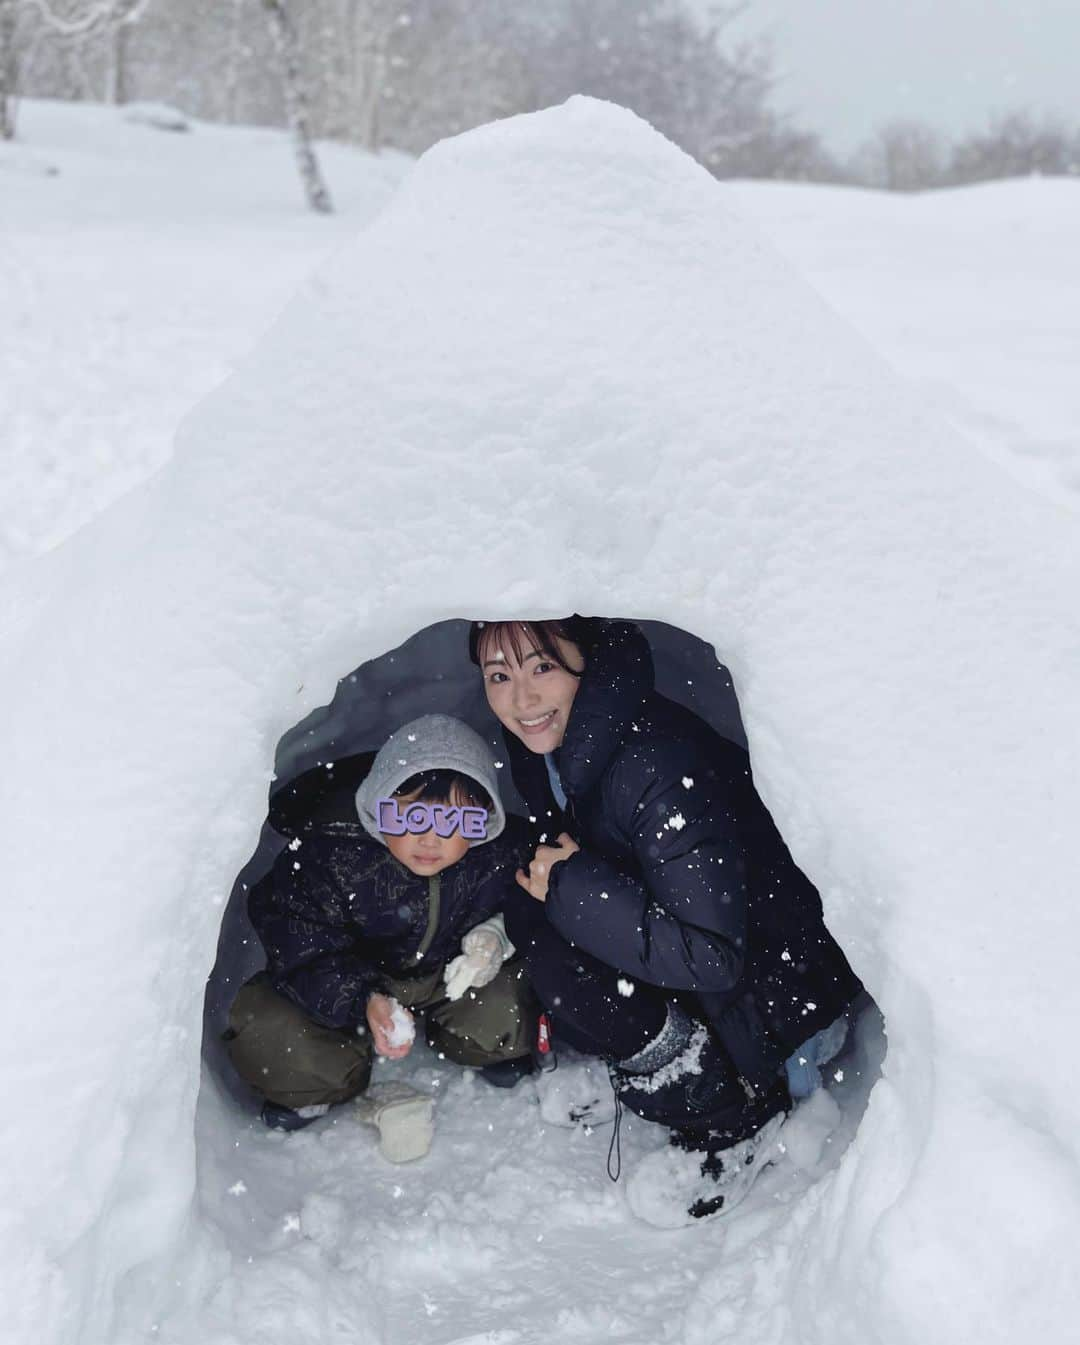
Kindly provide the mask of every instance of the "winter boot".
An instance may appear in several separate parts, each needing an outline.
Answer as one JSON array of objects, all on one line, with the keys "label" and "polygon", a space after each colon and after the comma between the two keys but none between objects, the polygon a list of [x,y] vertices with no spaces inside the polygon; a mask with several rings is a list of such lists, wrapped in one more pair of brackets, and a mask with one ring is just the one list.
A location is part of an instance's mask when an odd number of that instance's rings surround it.
[{"label": "winter boot", "polygon": [[671,1146],[648,1155],[634,1172],[626,1188],[630,1207],[638,1217],[657,1228],[687,1227],[693,1220],[713,1215],[729,1214],[747,1197],[759,1173],[780,1154],[780,1133],[787,1113],[779,1109],[751,1135],[723,1148],[696,1148],[696,1142],[674,1134]]},{"label": "winter boot", "polygon": [[580,1057],[563,1050],[559,1056],[557,1068],[540,1073],[536,1079],[536,1087],[543,1120],[549,1124],[570,1128],[577,1126],[592,1127],[613,1121],[616,1111],[613,1091],[607,1065],[595,1057]]},{"label": "winter boot", "polygon": [[680,1130],[702,1131],[739,1126],[750,1096],[724,1050],[704,1022],[691,1018],[677,1002],[671,1001],[663,1030],[633,1057],[611,1064],[611,1081],[621,1102],[642,1118]]},{"label": "winter boot", "polygon": [[356,1100],[357,1114],[361,1120],[376,1127],[380,1137],[380,1152],[389,1162],[402,1163],[425,1157],[432,1144],[434,1098],[402,1082],[391,1081],[372,1086]]},{"label": "winter boot", "polygon": [[495,1062],[481,1067],[479,1072],[482,1078],[491,1085],[499,1088],[508,1089],[515,1087],[520,1080],[532,1074],[535,1068],[531,1056],[523,1056],[512,1059]]},{"label": "winter boot", "polygon": [[315,1104],[295,1109],[267,1101],[263,1105],[260,1115],[263,1122],[268,1128],[289,1132],[304,1129],[329,1111],[329,1104]]}]

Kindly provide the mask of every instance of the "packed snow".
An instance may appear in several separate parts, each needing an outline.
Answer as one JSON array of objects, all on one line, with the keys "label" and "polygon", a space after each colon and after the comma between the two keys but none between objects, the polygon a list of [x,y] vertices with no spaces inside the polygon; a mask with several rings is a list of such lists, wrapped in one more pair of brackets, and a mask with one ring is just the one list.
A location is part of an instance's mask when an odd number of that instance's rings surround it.
[{"label": "packed snow", "polygon": [[396,1047],[412,1043],[415,1039],[416,1033],[415,1022],[411,1013],[395,1000],[391,1000],[391,1027],[387,1035],[387,1040],[390,1045]]},{"label": "packed snow", "polygon": [[[14,465],[2,523],[6,558],[0,667],[8,968],[0,1228],[6,1340],[61,1345],[328,1341],[705,1343],[1067,1341],[1080,1307],[1067,1251],[1080,1213],[1077,1094],[1065,1070],[1080,1004],[1074,976],[1080,634],[1074,397],[1077,184],[1023,183],[910,201],[825,190],[719,185],[628,112],[581,100],[480,130],[426,154],[386,206],[402,165],[340,153],[338,196],[356,207],[331,223],[294,210],[281,136],[204,128],[170,136],[101,110],[26,106],[23,145],[0,147],[5,246],[0,281],[18,319],[2,331],[4,460]],[[427,1160],[394,1168],[346,1107],[291,1137],[264,1130],[200,1064],[202,1001],[227,893],[258,838],[277,739],[333,693],[336,678],[444,617],[570,611],[667,619],[711,641],[735,675],[761,790],[888,1023],[888,1048],[869,1017],[820,1094],[784,1128],[784,1151],[735,1218],[664,1234],[639,1223],[606,1170],[613,1130],[601,1107],[567,1128],[542,1080],[503,1093],[417,1048],[376,1072],[437,1094],[435,1146]],[[621,1166],[630,1175],[664,1138],[632,1117],[622,1125]],[[300,292],[229,378],[169,438],[178,416],[219,382],[297,284]],[[979,272],[1020,235],[1023,273]],[[972,240],[970,285],[947,264],[963,233]],[[569,1092],[596,1093],[588,1067],[568,1064]]]}]

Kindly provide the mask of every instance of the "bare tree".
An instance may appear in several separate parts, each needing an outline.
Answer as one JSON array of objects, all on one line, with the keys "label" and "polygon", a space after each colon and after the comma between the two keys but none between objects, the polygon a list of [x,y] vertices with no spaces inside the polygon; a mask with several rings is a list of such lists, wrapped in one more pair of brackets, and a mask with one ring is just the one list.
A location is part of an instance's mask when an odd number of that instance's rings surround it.
[{"label": "bare tree", "polygon": [[108,56],[105,101],[114,104],[122,104],[129,100],[129,69],[130,41],[135,27],[146,12],[151,0],[112,0],[109,14],[105,22],[108,48]]},{"label": "bare tree", "polygon": [[1080,175],[1080,133],[1071,133],[1065,126],[1051,119],[1037,120],[1029,113],[1018,111],[997,118],[986,130],[968,136],[954,147],[950,169],[950,180],[959,183],[1032,175]]},{"label": "bare tree", "polygon": [[287,118],[293,136],[295,153],[308,204],[314,211],[329,214],[333,209],[330,195],[322,176],[310,133],[308,102],[301,66],[299,45],[295,29],[284,0],[263,0],[281,67]]},{"label": "bare tree", "polygon": [[44,31],[60,41],[79,47],[103,40],[106,54],[105,65],[104,101],[115,105],[128,100],[129,45],[131,34],[150,6],[152,0],[24,0],[27,6],[32,6]]},{"label": "bare tree", "polygon": [[238,120],[238,107],[240,74],[244,52],[244,16],[245,0],[230,0],[230,15],[225,76],[225,97],[224,102],[226,119],[231,122]]},{"label": "bare tree", "polygon": [[396,0],[355,0],[348,5],[346,50],[348,59],[348,137],[371,151],[377,151],[381,144],[381,112],[391,68],[391,46],[401,19],[408,27],[411,20]]},{"label": "bare tree", "polygon": [[918,191],[942,186],[946,179],[946,153],[942,137],[931,127],[918,121],[897,120],[880,127],[871,140],[858,151],[854,163],[855,176],[869,185],[893,191]]},{"label": "bare tree", "polygon": [[16,28],[21,0],[0,0],[0,139],[12,139],[15,132],[15,100],[18,84],[18,57],[16,45]]}]

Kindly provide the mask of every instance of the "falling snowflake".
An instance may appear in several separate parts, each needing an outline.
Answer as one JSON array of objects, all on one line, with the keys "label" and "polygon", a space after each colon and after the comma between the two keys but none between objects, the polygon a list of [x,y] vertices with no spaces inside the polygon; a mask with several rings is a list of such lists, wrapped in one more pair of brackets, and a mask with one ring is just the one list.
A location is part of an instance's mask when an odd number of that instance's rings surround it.
[{"label": "falling snowflake", "polygon": [[668,820],[666,825],[677,831],[681,831],[686,826],[686,821],[681,813],[675,812]]},{"label": "falling snowflake", "polygon": [[283,1222],[283,1232],[287,1233],[294,1232],[299,1232],[301,1228],[301,1222],[298,1214],[290,1213],[285,1216]]},{"label": "falling snowflake", "polygon": [[634,994],[636,987],[632,981],[620,977],[617,981],[617,988],[621,996],[628,998]]},{"label": "falling snowflake", "polygon": [[693,787],[694,781],[692,777],[684,776],[681,782],[684,788],[688,790]]},{"label": "falling snowflake", "polygon": [[238,1197],[248,1192],[246,1185],[242,1180],[238,1180],[235,1184],[228,1188],[228,1194]]}]

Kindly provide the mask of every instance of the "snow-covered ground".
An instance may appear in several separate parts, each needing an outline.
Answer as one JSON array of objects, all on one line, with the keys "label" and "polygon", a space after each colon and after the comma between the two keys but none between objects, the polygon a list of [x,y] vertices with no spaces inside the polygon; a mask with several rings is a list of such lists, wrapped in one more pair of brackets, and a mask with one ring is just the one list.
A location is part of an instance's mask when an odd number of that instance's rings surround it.
[{"label": "snow-covered ground", "polygon": [[196,122],[189,133],[164,133],[107,108],[30,101],[20,107],[18,142],[0,145],[0,456],[4,471],[3,505],[0,509],[0,573],[16,560],[57,543],[168,459],[180,418],[224,378],[317,262],[380,210],[412,160],[397,154],[375,157],[330,146],[323,151],[340,213],[319,218],[303,210],[288,141],[278,132],[249,128],[227,130]]},{"label": "snow-covered ground", "polygon": [[918,393],[1023,483],[1046,491],[1075,508],[1080,502],[1080,273],[1074,240],[1080,233],[1080,184],[1076,180],[1031,178],[913,196],[775,184],[739,184],[739,202],[837,309],[918,388]]},{"label": "snow-covered ground", "polygon": [[[1024,182],[911,200],[812,188],[717,185],[626,113],[582,102],[476,133],[433,151],[366,235],[408,165],[337,150],[327,164],[343,213],[329,222],[302,214],[281,136],[199,126],[187,137],[125,124],[110,110],[27,105],[21,145],[0,146],[1,449],[8,482],[0,525],[0,736],[4,742],[5,1018],[0,1227],[5,1342],[292,1345],[335,1340],[458,1345],[948,1342],[1071,1339],[1080,1306],[1067,1252],[1080,1210],[1077,1094],[1066,1069],[1080,1006],[1070,960],[1075,940],[1080,548],[1076,532],[1079,183]],[[889,1057],[849,1146],[883,1044],[870,1021],[834,1089],[843,1117],[825,1144],[826,1102],[797,1118],[788,1152],[735,1220],[664,1234],[639,1225],[604,1172],[610,1130],[552,1127],[531,1082],[503,1095],[421,1053],[395,1071],[439,1093],[436,1146],[424,1164],[393,1170],[344,1115],[288,1139],[262,1131],[206,1078],[197,1110],[201,1000],[225,893],[257,836],[275,740],[355,665],[443,617],[572,609],[668,619],[712,641],[736,675],[761,788],[888,1021]],[[640,1123],[623,1128],[625,1168],[664,1138]],[[766,228],[793,270],[741,219],[733,201]],[[173,430],[236,362],[238,369],[183,425],[171,463]],[[868,349],[800,278],[800,272],[877,350]]]}]

